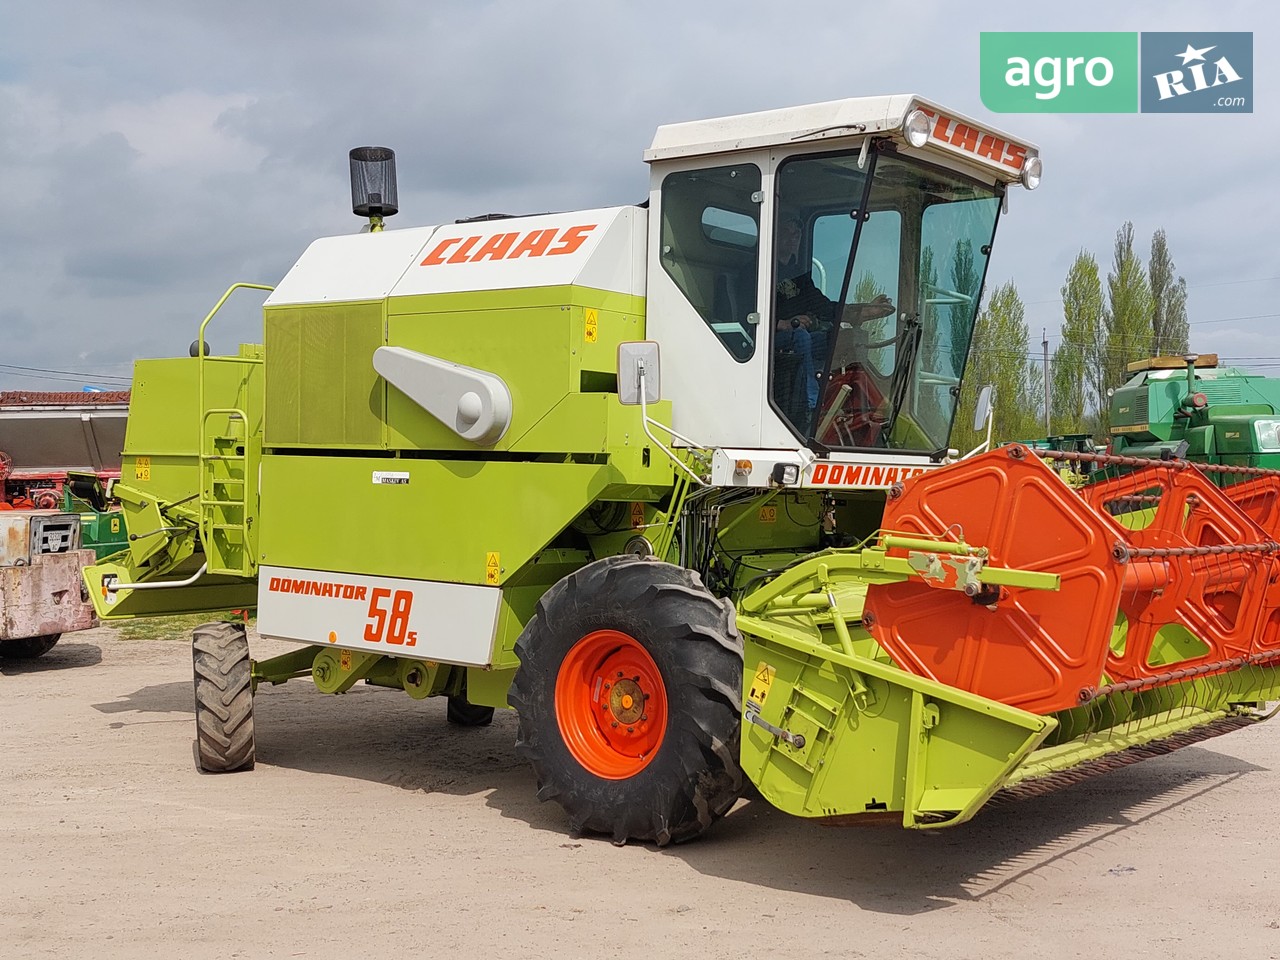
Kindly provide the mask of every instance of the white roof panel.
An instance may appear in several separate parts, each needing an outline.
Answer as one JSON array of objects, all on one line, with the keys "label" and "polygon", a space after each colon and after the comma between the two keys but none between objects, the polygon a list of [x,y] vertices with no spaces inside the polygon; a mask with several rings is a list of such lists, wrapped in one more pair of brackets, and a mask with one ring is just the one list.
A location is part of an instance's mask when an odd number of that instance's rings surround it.
[{"label": "white roof panel", "polygon": [[910,94],[839,100],[732,116],[664,125],[659,127],[644,159],[649,161],[787,144],[797,140],[819,139],[825,136],[845,137],[900,128],[911,103],[918,99]]},{"label": "white roof panel", "polygon": [[650,148],[645,153],[646,162],[726,153],[749,149],[790,146],[794,144],[900,131],[909,112],[920,107],[933,122],[927,146],[999,171],[1003,179],[1015,180],[1025,157],[1038,156],[1038,149],[1032,144],[910,93],[887,96],[847,99],[733,116],[659,126]]},{"label": "white roof panel", "polygon": [[646,210],[628,206],[330,237],[314,240],[265,301],[266,306],[378,300],[395,296],[569,285],[573,284],[633,295],[644,295],[644,246]]},{"label": "white roof panel", "polygon": [[312,242],[266,300],[264,306],[310,303],[377,300],[384,299],[440,227],[428,226],[397,230],[389,230],[321,238]]}]

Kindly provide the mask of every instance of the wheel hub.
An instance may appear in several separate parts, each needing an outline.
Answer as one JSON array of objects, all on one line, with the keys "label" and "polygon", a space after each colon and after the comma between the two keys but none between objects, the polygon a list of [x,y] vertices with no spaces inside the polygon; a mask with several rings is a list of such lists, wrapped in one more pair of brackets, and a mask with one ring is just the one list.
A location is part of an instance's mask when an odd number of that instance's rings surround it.
[{"label": "wheel hub", "polygon": [[636,679],[616,679],[608,693],[607,705],[614,718],[621,724],[635,725],[644,715],[644,705],[646,697]]}]

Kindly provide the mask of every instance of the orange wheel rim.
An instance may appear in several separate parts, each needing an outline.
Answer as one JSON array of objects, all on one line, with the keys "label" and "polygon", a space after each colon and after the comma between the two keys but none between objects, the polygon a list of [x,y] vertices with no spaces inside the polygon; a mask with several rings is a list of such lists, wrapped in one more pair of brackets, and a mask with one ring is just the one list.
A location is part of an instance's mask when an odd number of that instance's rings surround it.
[{"label": "orange wheel rim", "polygon": [[660,747],[665,734],[668,708],[664,682],[655,662],[642,645],[628,634],[614,630],[599,630],[586,635],[571,648],[562,663],[556,679],[555,706],[558,725],[569,752],[587,771],[603,779],[620,780],[635,776],[650,763]]}]

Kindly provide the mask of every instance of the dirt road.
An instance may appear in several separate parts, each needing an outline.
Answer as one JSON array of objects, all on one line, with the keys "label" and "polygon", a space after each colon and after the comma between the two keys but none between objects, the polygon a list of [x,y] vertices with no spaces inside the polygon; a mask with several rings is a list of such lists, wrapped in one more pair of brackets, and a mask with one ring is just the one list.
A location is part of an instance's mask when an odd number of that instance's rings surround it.
[{"label": "dirt road", "polygon": [[501,714],[490,729],[459,730],[445,724],[443,702],[419,703],[393,691],[360,687],[345,697],[323,697],[304,681],[258,691],[258,767],[245,775],[201,776],[193,769],[189,646],[181,641],[127,641],[102,628],[68,637],[42,661],[0,669],[0,958],[311,958],[484,957],[627,958],[1006,957],[1280,957],[1279,721],[1135,766],[1048,797],[994,810],[959,830],[919,833],[884,827],[833,829],[793,820],[759,802],[742,802],[708,837],[667,851],[569,837],[557,806],[535,802],[531,773],[513,757],[514,717]]}]

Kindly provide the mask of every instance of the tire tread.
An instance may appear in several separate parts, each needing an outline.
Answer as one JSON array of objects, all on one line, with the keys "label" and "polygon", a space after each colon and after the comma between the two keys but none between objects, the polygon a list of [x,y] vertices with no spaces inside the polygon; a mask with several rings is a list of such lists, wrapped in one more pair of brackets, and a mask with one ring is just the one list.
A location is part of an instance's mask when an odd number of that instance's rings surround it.
[{"label": "tire tread", "polygon": [[[602,834],[619,844],[633,838],[663,846],[692,839],[708,829],[739,797],[743,780],[737,757],[741,719],[742,643],[731,603],[711,596],[696,572],[651,559],[624,554],[591,563],[554,584],[537,603],[536,612],[514,646],[520,663],[507,700],[519,717],[516,753],[531,764],[537,778],[539,800],[554,799],[562,806],[573,832]],[[554,684],[564,654],[587,631],[609,627],[644,632],[640,638],[664,674],[669,704],[668,731],[659,752],[643,770],[625,781],[606,781],[587,772],[567,751],[554,712]]]},{"label": "tire tread", "polygon": [[251,673],[248,645],[243,624],[218,622],[202,625],[194,630],[192,643],[196,724],[196,755],[198,767],[205,772],[221,773],[252,769],[255,763],[255,752]]}]

